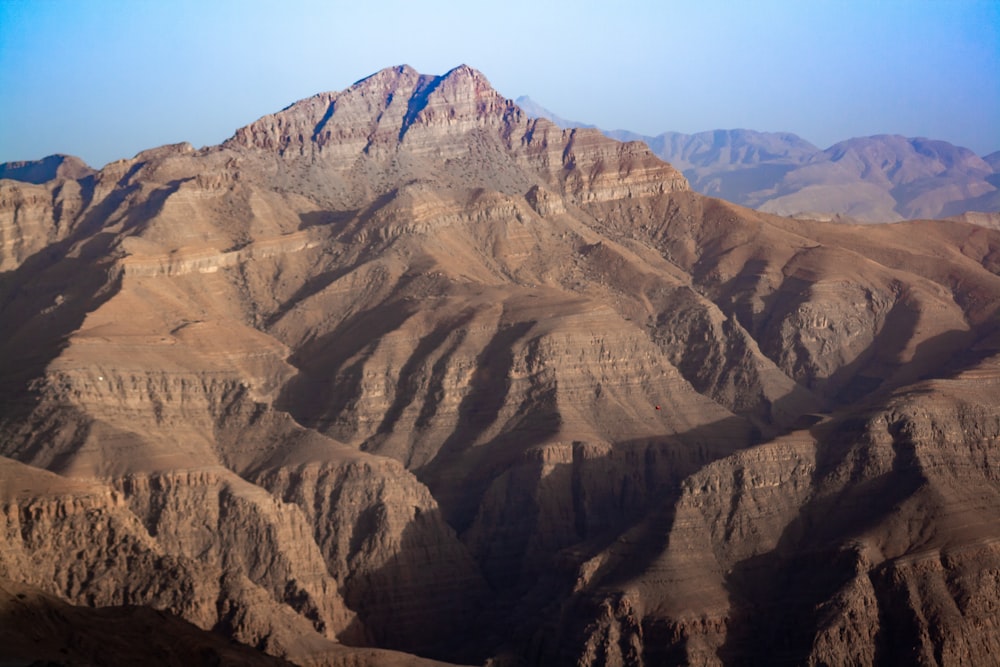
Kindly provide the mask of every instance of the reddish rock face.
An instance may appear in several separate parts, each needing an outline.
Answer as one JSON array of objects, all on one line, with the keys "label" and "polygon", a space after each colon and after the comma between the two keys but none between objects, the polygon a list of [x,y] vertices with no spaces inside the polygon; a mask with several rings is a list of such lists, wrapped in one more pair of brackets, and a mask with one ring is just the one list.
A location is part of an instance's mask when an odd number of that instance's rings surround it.
[{"label": "reddish rock face", "polygon": [[88,175],[61,175],[40,184],[0,181],[0,577],[79,606],[144,605],[225,634],[272,656],[321,664],[402,664],[419,659],[502,664],[747,664],[779,657],[795,663],[986,662],[996,653],[1000,414],[1000,233],[958,222],[919,222],[870,227],[785,219],[703,197],[645,147],[529,118],[464,65],[438,78],[401,67],[382,71],[341,92],[318,95],[245,127],[218,148],[161,147]]}]

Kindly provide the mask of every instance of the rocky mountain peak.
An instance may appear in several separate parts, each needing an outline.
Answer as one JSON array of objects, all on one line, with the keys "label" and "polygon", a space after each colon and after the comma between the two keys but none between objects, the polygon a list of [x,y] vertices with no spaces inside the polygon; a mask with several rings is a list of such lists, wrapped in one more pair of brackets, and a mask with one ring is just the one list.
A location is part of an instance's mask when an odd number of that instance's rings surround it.
[{"label": "rocky mountain peak", "polygon": [[381,70],[341,92],[318,94],[242,128],[222,146],[252,160],[282,160],[282,167],[270,166],[287,174],[290,162],[297,165],[302,194],[329,202],[330,191],[342,193],[337,205],[352,206],[371,194],[380,196],[432,174],[458,188],[484,188],[521,196],[537,184],[580,200],[596,200],[687,189],[685,178],[639,142],[620,143],[589,129],[563,130],[545,119],[532,119],[512,101],[496,91],[482,73],[463,64],[440,76],[427,76],[405,65]]},{"label": "rocky mountain peak", "polygon": [[484,75],[467,65],[462,65],[441,76],[422,75],[406,64],[381,70],[338,93],[323,93],[295,103],[278,113],[267,116],[241,129],[227,142],[228,146],[257,147],[301,154],[333,144],[342,145],[347,142],[349,150],[356,150],[359,140],[361,152],[368,152],[372,144],[402,142],[413,125],[434,126],[437,130],[466,131],[477,125],[498,125],[506,114],[514,112],[516,106],[493,89]]}]

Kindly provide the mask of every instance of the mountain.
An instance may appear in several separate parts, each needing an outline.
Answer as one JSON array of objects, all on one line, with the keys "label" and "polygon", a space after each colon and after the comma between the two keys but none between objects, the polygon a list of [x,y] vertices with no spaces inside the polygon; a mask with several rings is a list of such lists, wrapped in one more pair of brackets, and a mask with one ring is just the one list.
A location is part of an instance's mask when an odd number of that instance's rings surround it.
[{"label": "mountain", "polygon": [[[0,183],[0,577],[38,597],[35,609],[74,605],[49,637],[120,608],[151,607],[166,630],[202,643],[211,632],[297,664],[651,665],[656,664],[989,664],[1000,651],[997,599],[1000,585],[1000,232],[953,220],[866,226],[785,218],[701,195],[642,142],[619,143],[590,128],[566,130],[527,114],[469,66],[431,77],[403,66],[380,71],[343,91],[319,94],[241,128],[222,145],[196,150],[185,144],[155,148],[78,179]],[[123,643],[150,617],[121,621]]]},{"label": "mountain", "polygon": [[[763,209],[785,214],[794,210],[829,210],[835,200],[843,213],[865,220],[939,217],[959,214],[985,203],[984,196],[997,200],[998,190],[989,181],[993,176],[992,168],[969,150],[940,141],[883,135],[844,141],[829,148],[800,168],[784,176],[775,195],[762,204]],[[986,204],[982,211],[997,210]]]},{"label": "mountain", "polygon": [[[1000,152],[981,158],[968,150],[943,141],[887,135],[848,139],[823,151],[791,133],[770,133],[747,130],[717,130],[690,135],[672,132],[649,137],[624,130],[606,131],[606,135],[621,141],[644,141],[657,155],[682,171],[695,191],[754,208],[783,215],[848,218],[864,222],[885,222],[919,218],[944,218],[968,212],[1000,212]],[[548,118],[565,128],[576,126],[535,105],[525,109],[531,116]]]},{"label": "mountain", "polygon": [[534,118],[544,118],[551,121],[561,128],[565,129],[584,128],[595,128],[596,126],[575,121],[568,120],[556,115],[527,96],[521,96],[515,99],[515,104],[525,113]]},{"label": "mountain", "polygon": [[992,229],[1000,230],[1000,213],[980,213],[971,211],[949,218],[963,222],[967,222]]},{"label": "mountain", "polygon": [[81,160],[73,156],[61,155],[51,155],[40,160],[0,163],[0,179],[10,179],[28,183],[39,184],[57,179],[78,180],[91,175],[95,172]]}]

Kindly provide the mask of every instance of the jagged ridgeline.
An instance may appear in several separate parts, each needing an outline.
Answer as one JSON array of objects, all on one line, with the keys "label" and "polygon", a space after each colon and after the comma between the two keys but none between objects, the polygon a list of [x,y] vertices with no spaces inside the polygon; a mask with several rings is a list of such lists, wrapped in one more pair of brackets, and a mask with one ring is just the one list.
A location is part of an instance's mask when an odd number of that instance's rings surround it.
[{"label": "jagged ridgeline", "polygon": [[[0,180],[0,564],[0,655],[7,660],[186,660],[135,628],[159,625],[222,662],[247,662],[242,648],[219,643],[215,631],[279,660],[322,665],[483,664],[508,665],[991,664],[1000,653],[1000,233],[958,222],[928,221],[866,227],[785,219],[692,193],[682,175],[639,143],[618,143],[591,129],[563,130],[527,115],[464,65],[438,78],[401,67],[382,71],[341,92],[317,95],[241,129],[220,147],[160,147],[92,173],[80,165],[20,166],[34,179]],[[123,629],[114,642],[72,643],[65,635],[106,618]],[[29,614],[51,619],[31,640],[5,640]]]}]

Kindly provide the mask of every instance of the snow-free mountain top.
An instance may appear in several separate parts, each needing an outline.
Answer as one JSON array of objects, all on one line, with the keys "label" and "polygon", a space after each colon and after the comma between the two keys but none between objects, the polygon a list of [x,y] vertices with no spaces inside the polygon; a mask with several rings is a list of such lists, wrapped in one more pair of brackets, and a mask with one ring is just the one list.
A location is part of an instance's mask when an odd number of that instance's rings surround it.
[{"label": "snow-free mountain top", "polygon": [[[694,190],[735,203],[784,215],[870,222],[886,222],[907,219],[954,217],[966,212],[1000,212],[1000,151],[981,158],[967,149],[937,140],[886,135],[847,139],[823,150],[794,134],[737,129],[684,134],[670,131],[652,137],[624,130],[603,131],[608,136],[621,141],[643,141],[655,154],[683,172]],[[64,176],[90,171],[77,157],[52,156],[33,162],[0,164],[0,177],[38,183],[56,177],[57,167]],[[563,129],[592,128],[596,126],[560,117],[524,95],[514,102],[528,117],[548,119]],[[401,118],[398,130],[404,132],[405,119]]]}]

